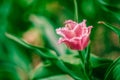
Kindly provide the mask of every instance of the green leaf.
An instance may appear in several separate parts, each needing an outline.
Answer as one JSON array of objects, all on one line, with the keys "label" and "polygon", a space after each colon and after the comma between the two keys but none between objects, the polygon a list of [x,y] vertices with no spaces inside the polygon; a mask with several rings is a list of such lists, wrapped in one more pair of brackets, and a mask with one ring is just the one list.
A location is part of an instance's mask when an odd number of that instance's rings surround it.
[{"label": "green leaf", "polygon": [[26,48],[30,49],[35,52],[38,53],[38,56],[39,54],[42,58],[49,59],[53,62],[53,64],[57,66],[58,68],[59,66],[59,70],[60,69],[64,72],[68,74],[74,78],[77,79],[81,79],[78,77],[68,68],[66,66],[61,59],[60,59],[55,55],[54,51],[52,51],[48,49],[37,47],[29,44],[18,38],[7,33],[6,32],[6,36],[10,39],[19,44],[25,47]]},{"label": "green leaf", "polygon": [[[54,51],[44,48],[37,47],[29,44],[18,38],[7,33],[6,32],[6,36],[10,39],[19,44],[26,48],[27,48],[35,52],[36,53],[37,53],[43,58],[51,60],[51,61],[54,65],[58,67],[58,69],[59,69],[65,73],[70,75],[71,76],[75,79],[80,79],[78,80],[85,79],[87,78],[85,76],[82,72],[79,77],[78,73],[76,73],[77,70],[76,69],[79,68],[79,72],[81,72],[82,69],[80,68],[81,64],[80,64],[76,66],[72,64],[68,63],[67,64],[68,65],[73,67],[72,70],[73,68],[73,72],[70,67],[66,66],[66,64],[66,63],[62,61],[63,60],[57,57],[59,56],[56,56]],[[74,71],[75,70],[75,73]]]},{"label": "green leaf", "polygon": [[49,77],[41,79],[36,79],[39,80],[75,80],[70,77],[71,76],[65,75],[57,75],[55,76]]},{"label": "green leaf", "polygon": [[115,60],[110,66],[107,70],[105,77],[105,79],[103,80],[120,80],[120,58],[119,58]]},{"label": "green leaf", "polygon": [[[35,78],[39,79],[38,78],[40,79],[41,77],[41,79],[46,77],[62,74],[68,74],[74,78],[75,79],[81,80],[85,78],[82,76],[84,76],[82,72],[81,71],[81,66],[80,68],[81,64],[79,63],[79,59],[75,59],[74,57],[75,60],[73,62],[73,59],[71,59],[71,57],[64,56],[64,59],[62,55],[61,59],[57,60],[53,60],[53,62],[51,59],[52,65],[46,66],[41,66],[41,68],[37,69],[36,70],[34,74],[34,78],[37,79]],[[75,62],[76,60],[77,62],[76,64]],[[64,61],[61,60],[62,58],[63,60]],[[70,60],[67,60],[68,59]]]},{"label": "green leaf", "polygon": [[60,59],[64,61],[62,62],[68,63],[73,65],[77,65],[82,64],[81,59],[80,61],[79,57],[75,57],[78,55],[70,54],[65,55],[67,54],[60,56]]},{"label": "green leaf", "polygon": [[104,11],[108,12],[109,15],[114,16],[112,18],[114,19],[115,17],[115,20],[118,19],[116,20],[120,20],[120,1],[118,0],[119,1],[110,0],[112,1],[107,0],[109,1],[102,0],[98,0],[99,4],[100,2],[101,7]]},{"label": "green leaf", "polygon": [[[64,64],[66,63],[62,63],[64,62],[60,59],[57,60],[53,62],[63,71],[68,74],[72,77],[77,80],[81,80],[81,78],[79,77],[71,70]],[[84,78],[83,77],[83,79],[84,79]]]},{"label": "green leaf", "polygon": [[[21,70],[22,70],[20,67],[12,62],[8,61],[0,61],[0,80],[19,80],[24,79],[23,76],[20,75],[23,74]],[[26,76],[25,74],[24,76]]]},{"label": "green leaf", "polygon": [[38,53],[38,55],[39,55],[43,58],[53,59],[57,59],[57,56],[56,56],[54,51],[50,50],[51,49],[42,48],[35,46],[31,45],[20,39],[10,34],[6,33],[6,36],[10,39],[18,44],[22,45],[22,46],[31,50],[34,52]]},{"label": "green leaf", "polygon": [[1,25],[0,30],[0,38],[2,38],[4,32],[6,31],[8,22],[8,16],[10,12],[11,6],[11,2],[13,1],[9,0],[1,0],[0,3],[0,18],[1,16],[0,21],[0,27]]},{"label": "green leaf", "polygon": [[106,25],[105,26],[112,30],[118,35],[120,36],[120,29],[115,27],[115,26],[109,24],[102,21],[97,22],[100,24]]},{"label": "green leaf", "polygon": [[94,68],[99,66],[104,65],[111,64],[113,61],[109,59],[101,58],[98,57],[94,55],[91,55],[90,59],[92,67]]},{"label": "green leaf", "polygon": [[65,65],[66,65],[68,69],[72,71],[72,73],[75,73],[73,74],[77,76],[81,79],[89,80],[88,79],[86,76],[86,75],[83,70],[83,67],[81,59],[78,57],[77,58],[78,54],[77,55],[73,54],[68,54],[70,55],[64,55],[60,57],[63,61]]},{"label": "green leaf", "polygon": [[108,6],[118,8],[120,8],[119,6],[120,2],[119,0],[115,1],[111,0],[113,1],[105,0],[96,0],[101,4],[103,5],[101,6]]},{"label": "green leaf", "polygon": [[48,77],[58,75],[63,74],[65,73],[61,71],[57,66],[52,64],[50,65],[44,65],[43,63],[43,66],[41,62],[40,66],[31,72],[31,76],[30,76],[32,80],[36,80]]},{"label": "green leaf", "polygon": [[91,77],[92,68],[91,68],[90,55],[90,44],[88,44],[87,48],[84,50],[86,50],[85,55],[85,70],[88,76]]},{"label": "green leaf", "polygon": [[[120,40],[120,29],[115,27],[115,26],[111,25],[102,21],[100,21],[97,23],[102,24],[104,25],[113,31],[118,35],[119,39]],[[119,42],[120,42],[120,41]]]},{"label": "green leaf", "polygon": [[18,67],[21,67],[25,73],[26,72],[29,73],[30,66],[27,66],[31,63],[28,61],[28,58],[18,46],[13,43],[13,45],[10,41],[8,44],[10,45],[7,45],[8,51],[9,52],[8,55],[9,60],[14,63],[18,65],[20,66]]},{"label": "green leaf", "polygon": [[105,73],[110,65],[111,65],[113,61],[108,59],[102,58],[96,57],[98,56],[91,55],[91,56],[90,60],[92,69],[92,74],[95,78],[99,78],[101,80],[105,79],[104,78]]},{"label": "green leaf", "polygon": [[[62,59],[56,60],[51,60],[52,63],[53,64],[48,67],[42,66],[44,67],[44,71],[42,72],[38,70],[35,70],[39,73],[37,73],[39,77],[41,75],[39,74],[44,74],[44,72],[48,70],[45,70],[45,69],[45,68],[49,68],[49,70],[51,72],[48,73],[47,71],[47,75],[45,72],[46,77],[47,76],[51,76],[55,75],[56,74],[57,76],[56,70],[58,72],[62,72],[62,74],[68,74],[74,78],[74,79],[78,79],[79,80],[84,79],[85,76],[84,75],[82,71],[81,72],[82,68],[81,70],[81,65],[79,61],[80,61],[78,58],[76,59],[71,56],[72,55],[68,56],[70,55],[66,56],[68,55],[64,56],[66,55],[59,57]],[[50,74],[53,73],[55,74],[52,75]],[[76,62],[77,60],[77,64]],[[43,69],[42,67],[41,69]],[[52,72],[51,71],[52,69]]]}]

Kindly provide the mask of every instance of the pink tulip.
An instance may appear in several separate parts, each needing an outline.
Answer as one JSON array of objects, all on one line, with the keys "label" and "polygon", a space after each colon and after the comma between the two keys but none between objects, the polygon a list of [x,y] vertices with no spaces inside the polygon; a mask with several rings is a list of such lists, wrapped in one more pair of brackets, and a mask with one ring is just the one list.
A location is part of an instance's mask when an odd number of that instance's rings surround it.
[{"label": "pink tulip", "polygon": [[57,34],[61,35],[62,36],[59,40],[58,43],[64,43],[70,48],[74,50],[82,50],[86,48],[90,40],[89,38],[91,31],[92,26],[86,27],[86,20],[82,20],[84,21],[80,23],[77,23],[71,20],[67,20],[65,23],[65,27],[57,29],[56,30]]}]

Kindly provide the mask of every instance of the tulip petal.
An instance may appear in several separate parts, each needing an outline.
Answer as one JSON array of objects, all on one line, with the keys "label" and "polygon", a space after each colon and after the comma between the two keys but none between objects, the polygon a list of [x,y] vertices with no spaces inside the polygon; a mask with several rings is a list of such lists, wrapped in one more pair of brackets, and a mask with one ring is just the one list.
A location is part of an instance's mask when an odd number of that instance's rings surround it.
[{"label": "tulip petal", "polygon": [[82,36],[83,32],[83,29],[81,25],[79,24],[77,24],[74,29],[73,31],[74,31],[77,37],[78,37]]},{"label": "tulip petal", "polygon": [[58,28],[60,29],[56,29],[57,34],[61,35],[62,37],[67,38],[69,39],[74,37],[74,33],[70,30],[68,30],[65,28]]},{"label": "tulip petal", "polygon": [[84,20],[79,24],[83,27],[86,27],[86,20]]},{"label": "tulip petal", "polygon": [[67,46],[68,47],[71,49],[76,50],[82,50],[86,48],[90,40],[89,37],[91,32],[92,26],[86,27],[86,20],[84,20],[80,23],[79,24],[71,20],[69,20],[65,22],[65,27],[63,28],[56,29],[57,34],[61,35],[62,36],[59,40],[58,43],[65,43]]},{"label": "tulip petal", "polygon": [[91,32],[91,29],[94,27],[90,26],[88,28],[88,34],[92,33]]},{"label": "tulip petal", "polygon": [[85,46],[86,48],[89,42],[89,36],[84,36],[81,40],[81,42],[84,50]]},{"label": "tulip petal", "polygon": [[73,29],[74,29],[74,28],[77,24],[77,23],[71,20],[67,20],[66,22],[65,20],[65,27],[69,27],[67,28],[71,30]]},{"label": "tulip petal", "polygon": [[64,42],[67,46],[68,47],[74,50],[80,50],[81,46],[77,43],[79,43],[79,41],[73,41],[75,42],[66,40]]}]

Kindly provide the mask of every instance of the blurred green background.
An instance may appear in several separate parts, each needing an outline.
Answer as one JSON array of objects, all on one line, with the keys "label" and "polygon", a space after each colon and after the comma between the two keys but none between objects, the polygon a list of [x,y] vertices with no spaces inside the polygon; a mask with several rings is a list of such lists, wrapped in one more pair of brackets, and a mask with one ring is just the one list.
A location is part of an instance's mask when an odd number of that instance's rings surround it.
[{"label": "blurred green background", "polygon": [[[75,16],[74,9],[74,5],[73,0],[0,0],[0,80],[27,80],[29,79],[30,71],[31,67],[33,69],[41,62],[41,58],[39,56],[17,44],[16,44],[8,39],[5,35],[6,32],[10,34],[14,35],[20,38],[33,45],[54,50],[59,54],[57,55],[69,54],[75,51],[71,51],[64,45],[58,45],[57,42],[59,36],[56,35],[55,30],[55,29],[60,27],[64,27],[64,21],[70,19],[74,20],[75,19],[74,14]],[[87,21],[87,25],[91,25],[95,28],[92,29],[91,38],[91,52],[96,55],[102,57],[113,59],[114,59],[119,56],[120,52],[120,49],[118,37],[115,33],[106,27],[102,25],[98,24],[98,21],[104,21],[113,25],[117,27],[118,29],[120,26],[120,1],[118,0],[77,0],[78,9],[79,21],[80,22],[84,19],[88,20]]]}]

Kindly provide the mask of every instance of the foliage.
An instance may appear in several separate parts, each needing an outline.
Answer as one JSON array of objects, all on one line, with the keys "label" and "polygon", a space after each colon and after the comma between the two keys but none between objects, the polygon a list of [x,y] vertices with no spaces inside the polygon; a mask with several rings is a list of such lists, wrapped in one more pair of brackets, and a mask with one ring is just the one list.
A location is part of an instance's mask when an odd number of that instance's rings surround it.
[{"label": "foliage", "polygon": [[[120,18],[120,1],[110,0],[0,0],[0,80],[120,80],[120,60],[119,56],[120,48],[117,39],[115,39],[115,35],[119,35],[117,36],[120,37],[120,30],[119,26]],[[58,37],[55,32],[56,28],[63,26],[64,21],[70,19],[75,21],[76,20],[79,22],[86,18],[88,24],[94,27],[91,34],[91,42],[85,50],[79,52],[68,49],[66,46],[57,44]],[[112,57],[116,57],[113,59],[105,58],[106,54],[109,57],[112,52]],[[114,36],[113,32],[116,33]],[[117,56],[116,53],[114,53],[117,52]]]}]

